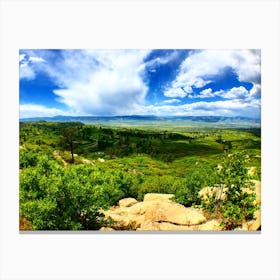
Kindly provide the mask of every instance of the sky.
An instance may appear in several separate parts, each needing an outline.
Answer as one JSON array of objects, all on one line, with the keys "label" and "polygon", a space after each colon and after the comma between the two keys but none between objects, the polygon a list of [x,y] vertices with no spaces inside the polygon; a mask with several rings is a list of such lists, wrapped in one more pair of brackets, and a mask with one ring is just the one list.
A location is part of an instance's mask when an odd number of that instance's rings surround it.
[{"label": "sky", "polygon": [[220,116],[260,118],[261,110],[261,55],[260,50],[245,49],[239,50],[210,50],[167,49],[153,50],[143,49],[85,50],[68,50],[21,49],[19,53],[20,118],[41,117],[50,117],[59,115],[72,116],[114,116],[137,115],[176,116]]}]

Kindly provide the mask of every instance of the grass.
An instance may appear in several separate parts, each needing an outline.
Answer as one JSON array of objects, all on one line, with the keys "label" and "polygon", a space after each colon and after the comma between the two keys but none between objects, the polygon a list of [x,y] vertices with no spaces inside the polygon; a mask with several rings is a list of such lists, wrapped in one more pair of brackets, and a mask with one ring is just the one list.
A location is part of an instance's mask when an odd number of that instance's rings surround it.
[{"label": "grass", "polygon": [[[259,157],[261,153],[261,141],[259,129],[221,129],[199,126],[173,126],[163,124],[162,126],[156,128],[152,125],[123,127],[113,126],[108,126],[103,131],[97,128],[92,132],[90,138],[80,138],[78,147],[76,153],[80,156],[91,160],[95,160],[95,165],[101,165],[105,168],[114,169],[118,169],[130,172],[132,170],[138,174],[145,176],[162,176],[185,177],[196,169],[200,165],[207,164],[213,166],[218,166],[221,157],[224,153],[224,143],[230,141],[232,146],[232,150],[245,150],[250,158],[249,162],[250,166],[255,166],[257,170],[257,174],[256,178],[260,178],[261,158]],[[69,151],[65,151],[60,145],[61,139],[61,129],[72,124],[53,123],[45,122],[43,123],[25,123],[20,125],[20,144],[35,150],[57,150],[64,151],[64,155],[70,157]],[[189,137],[191,139],[162,139],[156,137],[160,134],[168,129],[169,133],[170,132]],[[108,147],[99,148],[97,144],[97,140],[100,135],[106,138],[107,134],[109,141]],[[120,142],[121,137],[115,136],[120,132],[124,132],[128,134],[127,139],[124,143]],[[134,130],[142,133],[142,137],[138,137],[133,134]],[[105,162],[99,163],[97,158],[104,158]],[[91,126],[83,126],[88,128]]]}]

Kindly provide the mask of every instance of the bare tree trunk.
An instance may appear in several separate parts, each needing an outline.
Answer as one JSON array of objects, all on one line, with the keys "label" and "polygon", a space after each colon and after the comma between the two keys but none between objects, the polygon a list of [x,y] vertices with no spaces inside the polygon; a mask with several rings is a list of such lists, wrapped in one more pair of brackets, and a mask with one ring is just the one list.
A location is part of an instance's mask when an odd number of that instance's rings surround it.
[{"label": "bare tree trunk", "polygon": [[71,155],[72,159],[71,160],[72,164],[74,164],[74,155],[73,146],[73,142],[71,142],[70,145]]}]

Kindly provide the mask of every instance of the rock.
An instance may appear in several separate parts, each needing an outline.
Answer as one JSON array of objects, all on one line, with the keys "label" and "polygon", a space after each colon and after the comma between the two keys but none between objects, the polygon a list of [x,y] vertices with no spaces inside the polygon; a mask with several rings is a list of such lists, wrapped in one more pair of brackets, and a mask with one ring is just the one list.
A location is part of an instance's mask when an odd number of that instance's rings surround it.
[{"label": "rock", "polygon": [[215,220],[211,220],[199,225],[186,226],[182,225],[176,225],[171,223],[165,222],[156,222],[146,221],[140,225],[142,226],[136,230],[143,231],[151,231],[155,230],[166,231],[214,231],[221,230],[220,223],[219,221]]},{"label": "rock", "polygon": [[129,207],[137,203],[138,201],[136,199],[132,198],[123,198],[125,199],[121,199],[119,202],[119,206],[122,207]]},{"label": "rock", "polygon": [[252,176],[254,175],[256,171],[256,167],[249,167],[248,169],[248,173],[251,177]]},{"label": "rock", "polygon": [[171,205],[173,204],[166,205],[168,204],[161,204],[159,208],[157,209],[159,214],[160,214],[159,217],[154,218],[155,221],[160,221],[183,225],[193,225],[202,223],[206,221],[206,219],[200,210],[191,207],[187,208],[181,205],[173,203],[175,204]]},{"label": "rock", "polygon": [[[114,223],[111,229],[118,230],[166,231],[218,231],[222,230],[221,221],[215,219],[207,220],[200,209],[192,207],[186,207],[171,200],[175,196],[172,194],[161,194],[149,193],[144,196],[144,200],[140,202],[133,198],[125,198],[119,201],[119,206],[114,206],[106,211],[102,211],[106,218],[111,218]],[[258,230],[261,226],[261,211],[259,210],[255,212],[255,220],[249,221],[245,223],[240,227],[234,230]],[[221,191],[220,188],[212,188],[208,187],[201,190],[200,195],[205,198],[209,194],[221,195]],[[261,182],[257,181],[253,181],[256,188],[256,203],[261,204]],[[249,188],[243,191],[252,192]],[[225,195],[225,189],[222,194],[223,199]],[[111,230],[106,228],[102,228],[102,230]]]},{"label": "rock", "polygon": [[257,231],[261,226],[261,212],[262,211],[258,210],[254,213],[254,216],[255,220],[250,221],[243,223],[241,228],[238,230],[244,230]]},{"label": "rock", "polygon": [[[154,200],[143,201],[142,203],[138,203],[132,206],[130,210],[135,215],[145,215],[145,220],[155,221],[162,222],[169,222],[174,224],[187,225],[199,224],[205,221],[206,219],[203,214],[201,210],[189,207],[189,208],[184,207],[184,206],[172,201],[166,198],[169,196],[163,196],[163,200],[159,200],[161,199],[158,195]],[[149,199],[151,198],[149,195]]]},{"label": "rock", "polygon": [[90,160],[86,159],[82,159],[82,162],[86,164],[92,164],[92,162]]},{"label": "rock", "polygon": [[135,215],[131,214],[127,211],[116,211],[112,210],[112,211],[109,210],[104,212],[105,217],[108,218],[110,217],[114,222],[114,224],[112,227],[117,230],[135,230],[140,227],[141,223],[145,222],[144,221],[144,216]]},{"label": "rock", "polygon": [[[256,203],[260,205],[261,203],[261,183],[260,181],[252,180],[253,184],[254,182],[253,188],[254,186],[254,190],[256,194]],[[250,194],[252,193],[252,190],[248,188],[243,188],[242,190]]]},{"label": "rock", "polygon": [[220,227],[221,222],[215,219],[211,220],[210,220],[205,223],[201,224],[202,225],[197,226],[197,230],[202,231],[218,231],[222,229],[221,225]]},{"label": "rock", "polygon": [[143,231],[151,231],[155,230],[166,231],[176,231],[181,230],[185,231],[188,230],[193,230],[192,226],[188,226],[176,225],[171,223],[165,222],[161,222],[163,223],[157,222],[145,221],[141,226],[141,227],[136,230]]},{"label": "rock", "polygon": [[114,231],[114,229],[110,227],[104,227],[100,228],[100,231]]},{"label": "rock", "polygon": [[135,169],[130,170],[132,169],[130,169],[127,171],[128,173],[137,174],[137,170]]},{"label": "rock", "polygon": [[149,231],[160,230],[160,224],[158,222],[148,221],[144,221],[139,228],[136,229],[139,231]]},{"label": "rock", "polygon": [[201,189],[198,194],[201,200],[207,200],[209,195],[210,198],[211,197],[215,197],[223,199],[225,198],[225,193],[227,189],[226,187],[206,187],[202,189]]},{"label": "rock", "polygon": [[152,201],[156,200],[163,201],[171,201],[169,200],[175,196],[172,194],[167,194],[151,193],[147,193],[149,194],[145,194],[143,202],[144,200],[144,202],[148,201]]},{"label": "rock", "polygon": [[170,200],[174,195],[156,194],[147,194],[145,197],[143,202],[138,202],[132,198],[123,199],[119,201],[119,206],[115,207],[103,212],[106,218],[110,218],[115,222],[113,228],[121,230],[135,230],[141,227],[144,222],[156,222],[160,223],[160,227],[156,224],[152,225],[161,229],[165,225],[164,222],[176,225],[181,225],[185,226],[196,225],[205,222],[206,220],[201,210],[189,207],[189,208],[184,207],[184,206]]},{"label": "rock", "polygon": [[[222,200],[223,199],[225,198],[225,192],[226,192],[228,188],[226,187],[224,187],[221,195],[221,191],[222,189],[219,187],[206,187],[202,189],[201,189],[198,194],[202,200],[206,200],[208,195],[211,197],[213,196],[220,197],[220,195]],[[261,181],[251,180],[254,184],[254,186],[256,194],[256,201],[259,205],[261,201]],[[251,192],[253,191],[248,188],[242,188],[243,191],[250,193],[253,193]]]},{"label": "rock", "polygon": [[102,158],[98,158],[98,161],[103,163],[104,161],[105,163],[105,159]]}]

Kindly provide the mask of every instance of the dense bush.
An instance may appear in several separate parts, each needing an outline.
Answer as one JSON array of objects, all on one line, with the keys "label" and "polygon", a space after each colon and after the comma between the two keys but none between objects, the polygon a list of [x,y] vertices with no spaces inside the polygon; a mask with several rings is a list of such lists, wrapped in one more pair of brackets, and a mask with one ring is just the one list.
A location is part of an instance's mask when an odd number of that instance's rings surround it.
[{"label": "dense bush", "polygon": [[133,180],[129,174],[119,171],[106,170],[88,165],[70,165],[65,170],[55,161],[41,155],[38,158],[38,162],[36,166],[30,166],[22,170],[20,174],[20,214],[25,216],[32,224],[33,229],[38,230],[59,230],[97,229],[102,226],[105,222],[99,209],[105,209],[112,205],[116,204],[120,199],[127,196],[131,187]]},{"label": "dense bush", "polygon": [[137,192],[137,196],[138,200],[142,200],[145,194],[148,193],[169,193],[171,194],[176,192],[176,190],[183,188],[185,179],[181,178],[175,178],[172,176],[164,175],[166,176],[158,176],[160,177],[152,176],[148,176],[146,180],[140,185],[138,187]]},{"label": "dense bush", "polygon": [[240,225],[245,221],[252,220],[254,217],[254,212],[258,209],[258,205],[255,203],[256,197],[254,188],[246,166],[246,155],[241,152],[231,154],[226,154],[220,170],[217,174],[217,182],[220,189],[220,194],[225,193],[225,197],[213,195],[209,195],[207,200],[202,202],[203,208],[207,211],[211,213],[214,217],[221,218],[222,222],[221,224],[225,229],[230,230]]},{"label": "dense bush", "polygon": [[175,190],[175,201],[187,207],[189,207],[193,205],[199,205],[201,202],[200,197],[199,199],[198,193],[201,189],[207,186],[210,186],[214,184],[216,180],[215,174],[213,171],[214,167],[208,164],[203,164],[199,166],[195,169],[195,170],[187,175],[184,181],[184,185],[182,187]]}]

